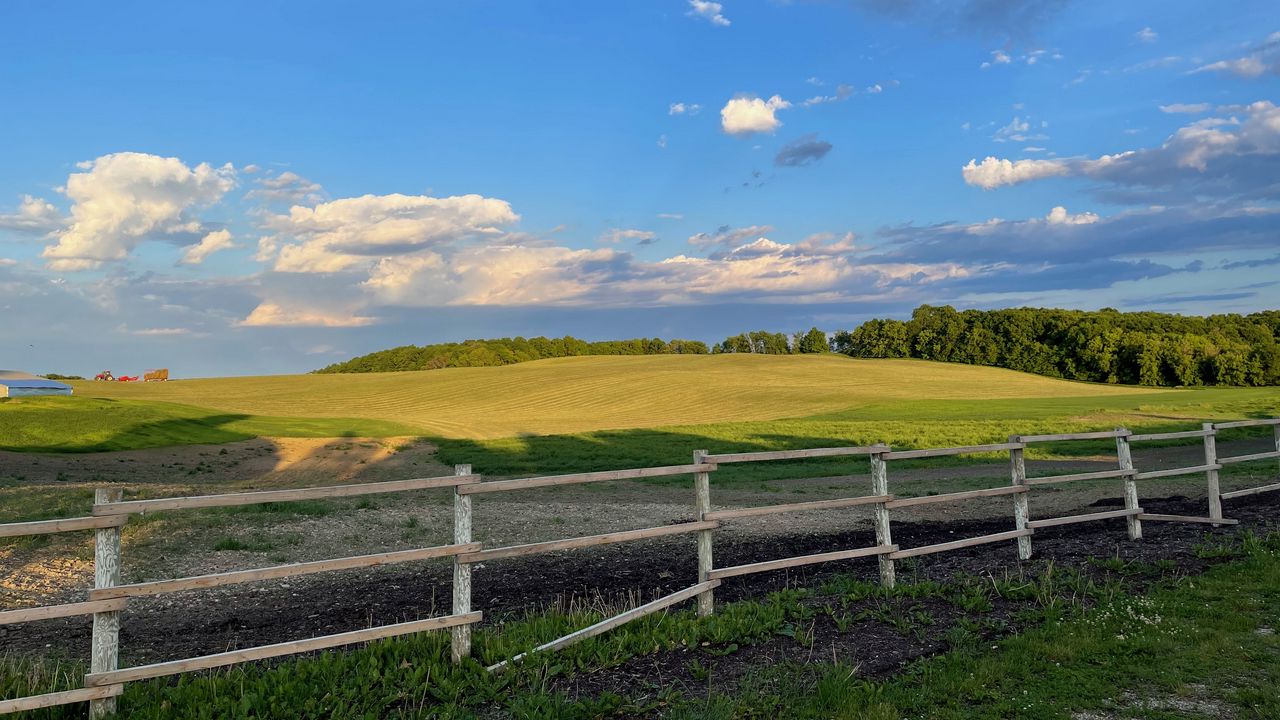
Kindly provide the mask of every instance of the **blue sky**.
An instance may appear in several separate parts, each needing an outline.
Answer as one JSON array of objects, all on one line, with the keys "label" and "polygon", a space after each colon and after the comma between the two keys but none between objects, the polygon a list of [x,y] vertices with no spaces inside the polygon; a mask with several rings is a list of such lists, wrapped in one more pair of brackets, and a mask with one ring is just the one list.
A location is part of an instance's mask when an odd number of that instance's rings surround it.
[{"label": "blue sky", "polygon": [[382,347],[504,335],[679,336],[713,341],[746,329],[846,328],[874,316],[904,316],[914,305],[1112,307],[1202,314],[1276,308],[1280,289],[1280,13],[1273,2],[1198,3],[1025,0],[767,2],[655,0],[629,3],[68,3],[10,2],[0,11],[0,307],[5,319],[0,366],[73,373],[169,366],[177,376],[299,372]]}]

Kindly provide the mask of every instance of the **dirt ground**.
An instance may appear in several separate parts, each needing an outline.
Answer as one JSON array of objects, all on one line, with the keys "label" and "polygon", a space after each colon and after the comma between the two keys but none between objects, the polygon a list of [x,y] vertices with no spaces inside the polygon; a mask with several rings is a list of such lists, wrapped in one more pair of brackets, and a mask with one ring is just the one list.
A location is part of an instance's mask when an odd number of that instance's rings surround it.
[{"label": "dirt ground", "polygon": [[[449,612],[450,563],[428,562],[295,578],[134,600],[124,614],[121,645],[126,663],[154,662],[382,624]],[[446,491],[427,492],[340,502],[318,514],[227,512],[163,513],[132,522],[126,530],[124,582],[129,582],[448,543],[453,507]],[[435,461],[431,445],[405,440],[258,440],[228,445],[76,456],[0,455],[0,477],[22,477],[32,486],[64,486],[67,475],[125,482],[156,495],[378,480],[450,474]],[[506,615],[576,598],[636,602],[694,584],[694,539],[679,537],[486,563],[476,568],[472,603],[493,622]],[[491,546],[575,536],[692,520],[692,491],[683,486],[626,481],[475,497],[476,538]],[[874,544],[869,507],[731,521],[715,534],[717,567]],[[1147,522],[1144,541],[1128,542],[1122,520],[1042,529],[1033,537],[1037,558],[1082,567],[1091,556],[1173,560],[1191,572],[1201,563],[1192,550],[1207,534],[1236,532],[1202,525]],[[69,536],[44,544],[0,544],[0,609],[81,600],[92,579],[90,538]],[[1013,529],[1008,497],[894,510],[894,542],[909,547]],[[843,477],[760,482],[712,490],[716,507],[739,507],[870,493],[868,474]],[[0,647],[19,653],[87,655],[90,627],[88,617],[0,627]],[[1007,463],[891,470],[890,483],[897,493],[922,493],[1008,483]],[[926,557],[911,566],[920,577],[945,578],[957,573],[998,573],[1019,571],[1012,541]],[[1111,508],[1119,504],[1119,482],[1037,486],[1031,499],[1032,518]],[[882,644],[833,633],[826,651],[849,657],[873,676],[935,649],[936,638]],[[717,594],[731,601],[838,572],[874,576],[876,560],[850,561],[730,579]],[[1205,515],[1203,475],[1141,484],[1142,506],[1150,513]],[[1227,515],[1254,529],[1276,521],[1280,492],[1227,501]],[[1200,449],[1192,447],[1144,451],[1136,458],[1143,469],[1199,464]],[[1114,468],[1114,457],[1028,463],[1032,476]],[[1266,451],[1264,440],[1223,448],[1222,455]],[[1274,465],[1238,481],[1257,486],[1276,476]],[[250,549],[217,550],[219,539],[243,539]],[[798,653],[786,643],[756,648],[751,653]],[[175,471],[198,469],[188,480],[174,481]]]}]

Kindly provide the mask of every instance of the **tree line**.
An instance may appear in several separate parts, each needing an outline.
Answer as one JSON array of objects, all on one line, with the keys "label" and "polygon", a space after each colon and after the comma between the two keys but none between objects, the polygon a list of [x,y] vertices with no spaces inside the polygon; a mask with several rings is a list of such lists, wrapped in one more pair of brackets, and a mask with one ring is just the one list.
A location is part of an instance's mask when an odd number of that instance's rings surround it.
[{"label": "tree line", "polygon": [[1189,386],[1212,385],[1251,386],[1280,384],[1280,311],[1266,311],[1245,315],[1186,316],[1149,312],[1090,311],[1026,308],[981,311],[923,305],[914,311],[910,320],[877,319],[868,321],[851,331],[836,332],[832,338],[833,351],[860,358],[910,358],[993,366],[1073,380],[1155,386]]},{"label": "tree line", "polygon": [[319,369],[316,373],[359,373],[441,369],[452,367],[481,367],[498,366],[542,359],[577,356],[608,355],[707,354],[709,350],[707,344],[700,341],[677,339],[668,341],[657,338],[590,342],[569,336],[561,338],[525,337],[468,340],[458,343],[445,343],[420,346],[408,345],[375,352]]},{"label": "tree line", "polygon": [[322,368],[319,373],[377,372],[505,365],[540,359],[575,356],[733,353],[788,354],[835,352],[859,358],[909,358],[1000,367],[1065,379],[1153,386],[1187,386],[1210,385],[1252,386],[1280,384],[1280,311],[1264,311],[1248,315],[1230,314],[1200,317],[1149,312],[1089,311],[1025,308],[979,311],[924,305],[914,310],[909,320],[872,319],[852,330],[840,330],[831,335],[817,328],[791,334],[761,330],[733,335],[714,345],[692,340],[639,339],[590,342],[569,336],[557,339],[516,337],[419,346],[409,345],[376,352]]}]

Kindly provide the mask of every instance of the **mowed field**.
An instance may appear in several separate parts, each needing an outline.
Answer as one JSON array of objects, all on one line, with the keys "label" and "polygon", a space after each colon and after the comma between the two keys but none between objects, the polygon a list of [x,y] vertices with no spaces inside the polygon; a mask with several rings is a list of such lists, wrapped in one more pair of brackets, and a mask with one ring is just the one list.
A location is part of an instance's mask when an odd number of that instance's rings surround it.
[{"label": "mowed field", "polygon": [[280,418],[358,418],[405,425],[436,437],[481,439],[618,429],[768,420],[810,416],[902,401],[1094,398],[1143,395],[1150,390],[1063,381],[1000,369],[910,360],[858,360],[838,356],[672,355],[664,356],[560,358],[499,367],[449,369],[400,373],[276,376],[184,380],[145,384],[75,382],[78,397],[175,403],[238,415]]}]

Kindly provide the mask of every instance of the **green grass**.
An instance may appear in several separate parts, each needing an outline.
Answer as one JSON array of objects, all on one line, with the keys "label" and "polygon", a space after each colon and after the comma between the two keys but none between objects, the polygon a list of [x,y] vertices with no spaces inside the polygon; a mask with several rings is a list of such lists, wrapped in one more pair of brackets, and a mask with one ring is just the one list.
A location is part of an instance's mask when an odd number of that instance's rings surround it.
[{"label": "green grass", "polygon": [[779,665],[745,681],[745,690],[684,704],[672,717],[721,718],[761,717],[894,719],[925,716],[942,720],[1013,718],[1069,720],[1087,712],[1108,714],[1092,716],[1160,720],[1195,717],[1280,718],[1280,637],[1275,633],[1280,611],[1280,546],[1273,537],[1266,545],[1255,543],[1244,560],[1212,569],[1205,576],[1188,578],[1145,596],[1121,596],[1069,622],[1050,623],[990,647],[970,646],[924,662],[884,684],[857,680],[851,668],[829,665]]},{"label": "green grass", "polygon": [[28,398],[0,401],[0,450],[40,452],[84,452],[113,451],[187,444],[210,444],[232,442],[261,436],[278,437],[330,437],[353,436],[383,437],[417,434],[417,430],[403,424],[384,420],[316,417],[277,417],[229,413],[181,404],[148,400],[106,399],[73,396]]},{"label": "green grass", "polygon": [[430,436],[479,439],[583,432],[594,430],[765,420],[806,416],[898,402],[931,399],[973,400],[1092,397],[1143,397],[1154,390],[1063,381],[1000,369],[910,360],[856,360],[841,356],[674,355],[662,356],[560,358],[501,367],[454,368],[423,372],[198,379],[146,384],[77,382],[76,392],[86,397],[176,402],[240,415],[284,417],[355,417],[411,424]]},{"label": "green grass", "polygon": [[[903,360],[855,360],[838,356],[729,356],[566,357],[497,368],[461,368],[412,373],[229,378],[144,384],[78,382],[77,397],[0,402],[0,449],[39,451],[115,450],[180,444],[225,442],[257,436],[297,437],[424,435],[439,443],[444,463],[469,463],[486,474],[580,471],[686,462],[694,448],[716,451],[810,447],[838,444],[884,442],[907,449],[1003,441],[1009,434],[1101,429],[1123,424],[1137,430],[1184,429],[1206,419],[1255,417],[1280,413],[1280,388],[1152,390],[1061,381],[994,368]],[[1040,453],[1095,453],[1106,444],[1085,443],[1035,449]],[[812,474],[839,474],[842,465],[833,461],[806,464]],[[756,471],[732,469],[717,478]]]},{"label": "green grass", "polygon": [[[1071,719],[1081,712],[1111,712],[1113,717],[1165,720],[1203,715],[1260,719],[1280,716],[1280,536],[1245,536],[1243,542],[1219,543],[1204,550],[1223,562],[1202,575],[1161,580],[1145,594],[1135,595],[1118,578],[1101,582],[1048,566],[1028,577],[962,577],[951,583],[905,583],[893,591],[849,577],[837,577],[818,588],[781,590],[762,600],[724,604],[712,618],[699,619],[689,610],[652,615],[558,653],[538,655],[509,673],[490,676],[482,666],[599,619],[606,608],[559,608],[485,625],[474,634],[477,661],[455,666],[448,662],[448,633],[435,633],[379,642],[353,650],[128,685],[120,704],[130,718],[469,717],[568,718],[624,717],[658,709],[675,718],[941,718]],[[860,679],[853,668],[823,661],[824,651],[816,645],[812,663],[760,663],[728,686],[688,696],[639,684],[596,696],[571,699],[558,693],[559,682],[583,672],[599,673],[628,660],[684,648],[684,666],[695,680],[717,678],[719,661],[753,645],[785,639],[801,648],[813,645],[812,622],[824,611],[856,634],[858,622],[880,622],[911,638],[938,631],[918,600],[944,601],[968,612],[944,632],[950,651],[914,663],[903,672],[879,683]],[[73,686],[83,667],[71,661],[0,659],[0,698]],[[1028,631],[992,642],[984,634],[993,626],[986,618],[995,600],[1013,605],[1032,624]],[[1159,578],[1160,567],[1132,564],[1115,567],[1117,575]],[[72,706],[36,714],[43,718],[78,718],[83,711]],[[1173,702],[1195,702],[1211,709],[1194,715],[1169,710]]]},{"label": "green grass", "polygon": [[[479,440],[442,438],[434,440],[440,446],[439,457],[443,463],[471,463],[476,472],[501,475],[586,471],[688,462],[696,448],[714,453],[884,443],[900,448],[934,448],[1004,442],[1010,435],[1100,430],[1123,426],[1139,432],[1196,429],[1202,420],[1258,417],[1280,415],[1280,388],[1202,388],[1130,396],[971,400],[918,400],[881,404],[800,418],[592,432]],[[800,462],[722,466],[712,477],[713,483],[774,477],[811,477],[864,471],[864,460],[819,459]],[[1028,452],[1030,459],[1115,453],[1113,441],[1053,443],[1033,446]],[[1223,432],[1223,440],[1259,433],[1256,429]],[[949,459],[919,464],[946,464]],[[992,456],[993,461],[1004,462],[1003,456]]]}]

